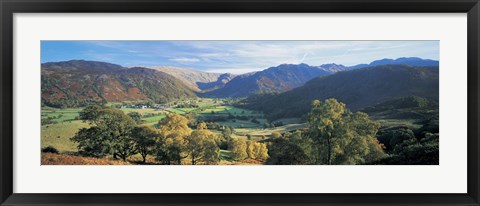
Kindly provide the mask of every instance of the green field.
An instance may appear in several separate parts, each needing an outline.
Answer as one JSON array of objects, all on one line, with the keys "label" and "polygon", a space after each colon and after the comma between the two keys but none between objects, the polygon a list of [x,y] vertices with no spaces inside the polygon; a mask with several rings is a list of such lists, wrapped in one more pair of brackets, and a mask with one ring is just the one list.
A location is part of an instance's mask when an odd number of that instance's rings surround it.
[{"label": "green field", "polygon": [[41,117],[42,119],[53,118],[52,120],[56,122],[61,122],[73,120],[79,116],[79,112],[83,109],[76,108],[62,109],[49,108],[45,107],[47,108],[42,108],[41,113]]},{"label": "green field", "polygon": [[144,122],[144,124],[154,123],[158,123],[158,121],[159,121],[164,118],[165,118],[166,115],[162,114],[163,115],[159,115],[148,117],[142,118],[142,119]]},{"label": "green field", "polygon": [[165,110],[172,113],[180,114],[184,114],[189,112],[192,111],[196,110],[198,108],[169,108]]},{"label": "green field", "polygon": [[[57,122],[55,123],[67,122],[78,119],[79,114],[83,108],[77,108],[59,109],[44,107],[41,111],[41,118],[43,119],[52,118],[52,121]],[[120,110],[124,111],[127,114],[132,112],[136,112],[142,115],[155,115],[153,116],[143,117],[142,119],[146,125],[157,122],[162,119],[166,116],[162,111],[151,108],[142,109],[130,108],[121,108]]]},{"label": "green field", "polygon": [[209,107],[211,106],[220,104],[220,102],[221,101],[207,98],[201,98],[203,99],[198,99],[196,102],[196,103],[200,108],[205,107]]},{"label": "green field", "polygon": [[259,117],[263,116],[263,114],[250,110],[243,109],[232,106],[213,106],[212,108],[208,108],[203,111],[200,112],[201,115],[228,115],[230,114],[236,116],[254,116]]},{"label": "green field", "polygon": [[56,148],[60,152],[77,152],[76,144],[70,140],[80,128],[84,128],[89,127],[89,125],[79,120],[69,122],[64,122],[42,126],[41,131],[41,147],[43,148],[48,146],[52,146]]},{"label": "green field", "polygon": [[161,112],[162,111],[151,108],[147,108],[143,109],[139,108],[121,108],[120,110],[124,111],[125,113],[136,112],[142,115],[147,114],[156,114]]}]

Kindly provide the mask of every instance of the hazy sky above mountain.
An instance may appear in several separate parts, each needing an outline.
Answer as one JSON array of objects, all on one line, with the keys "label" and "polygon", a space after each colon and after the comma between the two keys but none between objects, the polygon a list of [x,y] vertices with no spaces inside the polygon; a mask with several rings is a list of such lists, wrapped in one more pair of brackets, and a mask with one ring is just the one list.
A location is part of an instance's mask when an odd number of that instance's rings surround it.
[{"label": "hazy sky above mountain", "polygon": [[128,66],[173,66],[215,72],[243,73],[261,70],[284,63],[293,64],[305,63],[314,66],[330,63],[336,63],[351,66],[385,58],[395,59],[401,57],[417,57],[428,59],[439,60],[439,41],[41,41],[41,63],[82,59],[86,60],[101,61]]}]

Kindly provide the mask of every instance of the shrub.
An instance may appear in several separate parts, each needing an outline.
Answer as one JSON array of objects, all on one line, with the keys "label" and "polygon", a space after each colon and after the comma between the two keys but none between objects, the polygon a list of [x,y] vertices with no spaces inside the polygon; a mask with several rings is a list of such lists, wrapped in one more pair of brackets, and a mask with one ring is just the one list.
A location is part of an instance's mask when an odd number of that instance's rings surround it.
[{"label": "shrub", "polygon": [[59,152],[57,149],[52,146],[48,146],[44,148],[43,147],[41,151],[45,153],[51,153],[58,154]]}]

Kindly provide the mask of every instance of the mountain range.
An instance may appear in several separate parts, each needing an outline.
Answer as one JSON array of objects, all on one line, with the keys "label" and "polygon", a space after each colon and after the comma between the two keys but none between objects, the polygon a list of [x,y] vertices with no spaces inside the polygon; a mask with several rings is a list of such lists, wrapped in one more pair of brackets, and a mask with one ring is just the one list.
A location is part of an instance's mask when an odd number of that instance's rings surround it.
[{"label": "mountain range", "polygon": [[335,98],[340,101],[345,103],[350,110],[357,110],[395,98],[409,96],[416,96],[425,98],[434,102],[438,102],[439,94],[439,71],[437,66],[424,67],[412,66],[401,64],[393,65],[389,64],[358,69],[345,72],[340,72],[327,76],[318,77],[308,81],[305,85],[280,94],[272,94],[252,96],[243,101],[240,105],[247,108],[262,111],[274,119],[288,117],[299,117],[308,113],[312,100],[318,99],[322,101],[329,98]]},{"label": "mountain range", "polygon": [[284,64],[261,71],[238,76],[225,84],[225,86],[213,91],[205,93],[203,96],[225,98],[231,98],[246,97],[257,94],[261,94],[280,93],[288,91],[303,85],[308,81],[316,77],[329,75],[340,72],[375,66],[395,64],[404,64],[414,66],[438,66],[439,62],[434,60],[422,59],[414,57],[402,57],[404,58],[392,59],[385,59],[374,61],[369,64],[361,64],[349,67],[341,64],[330,63],[317,66],[310,66],[306,64]]},{"label": "mountain range", "polygon": [[393,59],[387,59],[387,58],[379,60],[374,61],[369,64],[360,64],[353,66],[349,67],[349,70],[358,69],[368,67],[384,65],[395,64],[404,64],[412,66],[439,66],[439,61],[427,59],[423,59],[416,57],[401,57],[403,58]]},{"label": "mountain range", "polygon": [[231,98],[244,97],[256,94],[269,93],[277,93],[284,92],[303,85],[306,82],[316,77],[327,75],[334,73],[320,67],[310,66],[306,64],[300,64],[296,65],[292,64],[283,64],[278,66],[269,68],[265,70],[238,76],[230,81],[221,88],[205,93],[204,96],[213,97]]},{"label": "mountain range", "polygon": [[[337,74],[347,73],[356,76],[361,74],[353,71],[384,65],[434,66],[438,68],[438,61],[412,58],[386,59],[374,61],[369,64],[362,64],[349,67],[339,64],[325,64],[318,66],[312,66],[305,64],[283,64],[260,71],[241,75],[213,73],[190,69],[166,66],[136,67],[125,67],[104,62],[78,60],[44,63],[42,65],[42,103],[51,106],[81,106],[91,102],[101,102],[137,101],[150,100],[156,102],[165,102],[181,98],[198,96],[205,97],[226,98],[249,97],[261,95],[267,96],[292,91],[303,86],[307,87],[306,83],[323,77],[327,77]],[[346,85],[336,85],[340,88],[331,88],[333,92]],[[365,78],[360,76],[350,78]],[[326,90],[321,92],[329,94]],[[345,84],[351,84],[348,80]],[[330,82],[335,86],[335,82]]]}]

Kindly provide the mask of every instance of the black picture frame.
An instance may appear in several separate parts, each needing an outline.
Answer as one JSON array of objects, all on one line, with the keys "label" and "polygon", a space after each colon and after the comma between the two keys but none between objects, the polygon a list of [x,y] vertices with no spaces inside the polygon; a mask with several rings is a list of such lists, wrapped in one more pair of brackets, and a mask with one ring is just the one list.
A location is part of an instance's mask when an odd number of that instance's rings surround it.
[{"label": "black picture frame", "polygon": [[[479,21],[480,5],[478,0],[338,0],[182,0],[72,0],[0,0],[1,20],[0,56],[1,68],[0,112],[1,116],[0,123],[0,185],[1,205],[224,205],[228,204],[237,205],[470,205],[480,205],[479,184],[479,112],[479,51],[480,46],[479,35]],[[27,194],[13,193],[13,118],[13,110],[14,106],[13,97],[13,15],[17,13],[118,13],[116,12],[139,13],[165,12],[169,13],[206,12],[226,12],[253,13],[257,12],[280,13],[332,12],[337,13],[419,13],[468,13],[468,114],[468,192],[464,194],[271,194],[267,193],[261,194]]]}]

